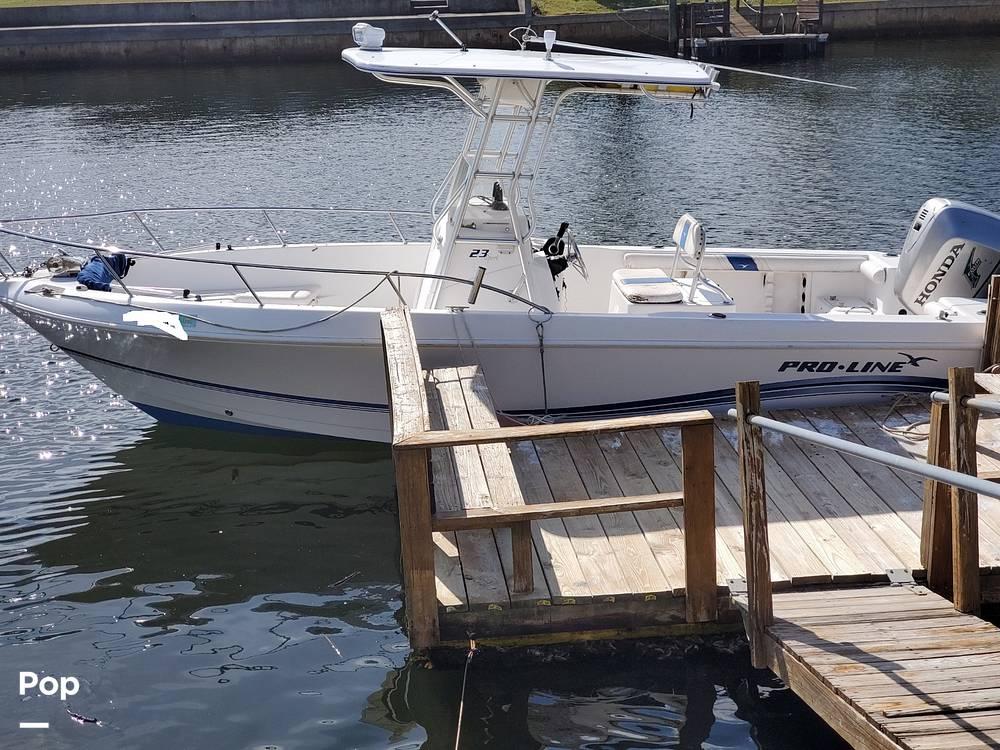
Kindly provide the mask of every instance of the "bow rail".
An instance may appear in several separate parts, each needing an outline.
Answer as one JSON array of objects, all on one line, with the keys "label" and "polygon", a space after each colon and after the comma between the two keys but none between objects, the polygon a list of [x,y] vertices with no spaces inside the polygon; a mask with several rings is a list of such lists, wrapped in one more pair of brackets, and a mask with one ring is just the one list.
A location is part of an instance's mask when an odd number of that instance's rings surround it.
[{"label": "bow rail", "polygon": [[[0,221],[0,234],[55,245],[59,254],[68,255],[59,248],[80,249],[95,253],[125,292],[130,300],[137,295],[130,289],[106,257],[107,253],[127,252],[129,256],[200,264],[230,266],[261,309],[266,305],[241,271],[248,269],[280,270],[307,273],[427,279],[432,279],[465,285],[474,291],[484,289],[525,305],[549,316],[553,312],[548,308],[513,292],[484,283],[481,278],[469,279],[449,275],[392,270],[329,268],[296,266],[190,257],[186,255],[153,253],[141,251],[125,251],[121,249],[47,237],[4,227]],[[0,256],[12,270],[12,274],[0,268],[0,274],[5,280],[20,275],[9,259],[0,250]],[[105,214],[110,215],[131,213],[127,210]],[[470,295],[470,304],[474,304],[474,296]]]}]

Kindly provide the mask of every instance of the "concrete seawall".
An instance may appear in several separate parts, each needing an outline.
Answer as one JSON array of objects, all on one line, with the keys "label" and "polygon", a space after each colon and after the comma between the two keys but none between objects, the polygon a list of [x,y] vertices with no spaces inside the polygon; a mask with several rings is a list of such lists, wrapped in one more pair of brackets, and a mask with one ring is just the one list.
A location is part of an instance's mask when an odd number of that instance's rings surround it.
[{"label": "concrete seawall", "polygon": [[[453,42],[425,16],[408,15],[391,17],[323,18],[244,21],[58,25],[30,27],[0,28],[0,64],[6,68],[50,66],[77,66],[131,62],[145,64],[171,64],[199,62],[336,60],[343,49],[354,46],[350,30],[356,22],[370,20],[387,29],[387,46],[453,46]],[[662,10],[628,12],[627,21],[617,14],[576,15],[546,18],[543,27],[556,29],[561,36],[585,43],[613,43],[638,49],[660,49],[667,17]],[[448,23],[469,45],[489,47],[513,47],[507,32],[526,23],[523,12],[449,16]]]},{"label": "concrete seawall", "polygon": [[[384,17],[327,15],[307,15],[325,10],[339,13],[358,6],[350,0],[197,0],[189,2],[56,7],[0,10],[0,63],[4,68],[117,64],[124,62],[155,64],[243,61],[335,60],[343,49],[352,45],[351,28],[357,21],[372,21],[387,29],[387,44],[398,46],[449,46],[453,43],[424,16],[409,13],[409,0],[372,0],[365,10],[406,8],[408,12]],[[835,39],[1000,32],[1000,0],[871,0],[857,3],[828,4],[824,11],[824,29]],[[562,38],[655,51],[665,48],[667,17],[664,9],[649,9],[615,13],[540,17],[532,20],[536,28],[554,28]],[[452,9],[463,3],[496,10],[472,14],[449,14],[448,23],[471,45],[511,47],[508,30],[525,23],[524,0],[452,0]],[[790,25],[794,19],[793,8],[766,8],[768,24],[777,25],[782,11]],[[96,19],[130,19],[111,22]],[[285,10],[290,14],[271,18]]]},{"label": "concrete seawall", "polygon": [[[58,5],[0,8],[0,27],[34,27],[72,25],[201,22],[231,22],[347,18],[359,15],[360,5],[356,0],[177,0],[166,2],[119,2],[100,4]],[[510,12],[524,12],[519,0],[449,0],[449,13],[460,14]],[[369,17],[413,16],[409,0],[365,0],[362,13]]]}]

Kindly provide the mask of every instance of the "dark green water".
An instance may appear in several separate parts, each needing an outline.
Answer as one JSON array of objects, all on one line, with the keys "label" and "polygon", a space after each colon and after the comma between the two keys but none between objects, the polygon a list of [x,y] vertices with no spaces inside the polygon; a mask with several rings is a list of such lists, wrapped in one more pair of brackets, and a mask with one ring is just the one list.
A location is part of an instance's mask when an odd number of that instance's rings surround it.
[{"label": "dark green water", "polygon": [[[384,447],[333,441],[267,439],[155,425],[6,314],[0,314],[0,748],[451,748],[454,742],[462,672],[411,664],[399,621],[398,545],[390,458]],[[835,46],[827,59],[783,66],[780,71],[858,84],[857,94],[740,77],[725,78],[723,94],[696,117],[640,101],[570,100],[539,189],[541,217],[553,226],[568,218],[586,241],[663,242],[683,209],[705,218],[711,241],[737,244],[872,247],[900,244],[907,222],[925,198],[941,194],[1000,209],[1000,41],[968,40]],[[464,121],[458,104],[439,94],[379,85],[332,61],[329,65],[0,74],[0,215],[56,213],[138,205],[256,203],[424,207],[448,166]],[[528,665],[472,662],[462,746],[500,748],[838,748],[837,738],[796,699],[777,689],[750,701],[740,658],[663,661],[628,654],[619,658]],[[101,724],[75,722],[58,700],[17,695],[21,670],[77,676],[83,687],[67,706]],[[64,237],[99,239],[126,231],[124,226],[72,224]],[[212,238],[211,228],[180,225],[175,236],[158,227],[172,241]],[[44,254],[44,247],[8,249],[21,261]],[[341,236],[368,236],[383,228],[361,223]],[[233,239],[255,238],[263,229],[249,220]],[[50,730],[18,730],[19,721],[50,721]]]}]

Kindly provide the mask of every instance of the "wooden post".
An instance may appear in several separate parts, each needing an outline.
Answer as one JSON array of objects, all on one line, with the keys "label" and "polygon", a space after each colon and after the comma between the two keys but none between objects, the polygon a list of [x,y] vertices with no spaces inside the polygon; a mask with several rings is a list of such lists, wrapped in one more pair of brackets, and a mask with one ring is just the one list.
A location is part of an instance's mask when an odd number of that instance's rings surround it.
[{"label": "wooden post", "polygon": [[[966,613],[978,613],[980,608],[978,497],[976,493],[953,486],[951,495],[952,513],[953,599],[956,610]],[[976,432],[978,417],[976,410],[964,406],[964,400],[975,395],[974,368],[949,368],[949,407],[951,470],[972,476],[977,475]]]},{"label": "wooden post", "polygon": [[679,18],[678,13],[677,0],[669,0],[668,7],[668,55],[678,56]]},{"label": "wooden post", "polygon": [[990,281],[987,305],[981,366],[981,370],[986,371],[993,366],[1000,363],[1000,315],[1000,275],[993,275]]},{"label": "wooden post", "polygon": [[[439,639],[430,482],[428,465],[429,453],[427,449],[402,449],[393,447],[393,455],[397,492],[401,553],[407,623],[411,644],[416,650],[436,645]],[[408,436],[426,432],[430,426],[428,408],[421,373],[420,358],[409,312],[407,308],[387,308],[380,316],[387,387],[394,447]]]},{"label": "wooden post", "polygon": [[525,593],[533,590],[533,553],[530,520],[510,525],[511,535],[513,567],[513,588],[516,593]]},{"label": "wooden post", "polygon": [[682,445],[686,607],[686,618],[688,623],[715,621],[717,617],[718,596],[716,579],[715,500],[714,463],[714,429],[712,424],[682,427]]},{"label": "wooden post", "polygon": [[743,381],[736,384],[736,398],[739,440],[739,472],[744,525],[748,599],[748,633],[750,640],[752,665],[756,668],[768,667],[766,640],[768,627],[773,623],[773,609],[770,568],[763,441],[760,428],[751,424],[748,418],[760,413],[760,394],[759,383],[755,381]]},{"label": "wooden post", "polygon": [[439,629],[431,520],[431,505],[427,450],[394,450],[394,458],[397,492],[401,550],[408,629],[411,643],[416,650],[436,645],[439,640]]},{"label": "wooden post", "polygon": [[[950,599],[952,595],[953,579],[952,552],[952,510],[950,486],[927,478],[924,483],[921,547],[921,561],[927,572],[928,586],[934,591]],[[927,460],[929,464],[950,469],[950,446],[949,405],[932,401],[927,454]]]}]

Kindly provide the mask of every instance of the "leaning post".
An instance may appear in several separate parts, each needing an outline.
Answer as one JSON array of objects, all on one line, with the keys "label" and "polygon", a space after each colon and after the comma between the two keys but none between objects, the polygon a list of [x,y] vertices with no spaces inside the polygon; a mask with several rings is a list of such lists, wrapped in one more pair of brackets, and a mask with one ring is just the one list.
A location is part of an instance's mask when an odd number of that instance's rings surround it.
[{"label": "leaning post", "polygon": [[[953,581],[953,599],[956,610],[966,613],[978,613],[980,608],[978,495],[974,492],[956,487],[951,488]],[[951,469],[960,473],[972,476],[977,476],[977,438],[976,433],[978,414],[976,410],[965,405],[965,400],[975,396],[975,368],[949,368],[949,406]]]},{"label": "leaning post", "polygon": [[758,381],[743,381],[736,384],[736,403],[739,440],[739,474],[744,527],[748,598],[748,634],[750,639],[751,659],[754,668],[768,667],[766,638],[767,628],[773,624],[773,603],[772,599],[766,500],[763,441],[761,428],[752,424],[749,419],[760,412],[760,389]]}]

